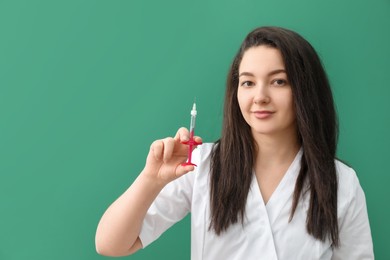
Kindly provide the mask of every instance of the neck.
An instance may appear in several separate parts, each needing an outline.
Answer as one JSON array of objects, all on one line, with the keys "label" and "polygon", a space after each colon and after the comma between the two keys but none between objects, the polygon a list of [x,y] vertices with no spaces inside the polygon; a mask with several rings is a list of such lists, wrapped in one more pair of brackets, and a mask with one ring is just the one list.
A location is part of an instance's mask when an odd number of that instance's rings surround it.
[{"label": "neck", "polygon": [[290,162],[294,159],[300,148],[300,146],[296,132],[294,132],[289,134],[271,135],[254,134],[254,138],[257,144],[257,151],[255,165],[261,165],[266,166],[279,165],[282,163]]}]

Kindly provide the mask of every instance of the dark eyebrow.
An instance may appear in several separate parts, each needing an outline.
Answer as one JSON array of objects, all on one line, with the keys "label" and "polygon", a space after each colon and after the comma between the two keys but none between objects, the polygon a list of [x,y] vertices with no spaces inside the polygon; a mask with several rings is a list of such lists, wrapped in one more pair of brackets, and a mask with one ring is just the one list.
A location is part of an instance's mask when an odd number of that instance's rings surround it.
[{"label": "dark eyebrow", "polygon": [[272,71],[268,74],[271,75],[273,75],[281,73],[283,73],[287,74],[285,70],[283,69],[280,69]]},{"label": "dark eyebrow", "polygon": [[244,76],[253,76],[251,77],[255,76],[251,73],[247,72],[243,72],[239,74],[239,77]]},{"label": "dark eyebrow", "polygon": [[[269,76],[281,73],[285,73],[287,74],[285,70],[283,69],[276,69],[278,70],[274,70],[269,73],[268,72],[268,76]],[[254,74],[253,73],[247,72],[243,72],[239,74],[239,77],[244,76],[252,76],[253,78]]]}]

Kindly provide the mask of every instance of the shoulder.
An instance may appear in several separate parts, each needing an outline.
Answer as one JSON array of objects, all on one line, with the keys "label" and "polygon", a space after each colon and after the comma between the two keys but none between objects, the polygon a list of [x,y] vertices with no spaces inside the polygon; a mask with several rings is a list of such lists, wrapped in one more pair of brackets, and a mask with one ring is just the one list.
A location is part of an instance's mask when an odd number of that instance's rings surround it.
[{"label": "shoulder", "polygon": [[212,153],[216,144],[214,143],[203,143],[203,144],[198,146],[193,152],[193,162],[199,166],[205,163],[209,164],[210,162]]},{"label": "shoulder", "polygon": [[337,159],[335,161],[336,171],[339,178],[356,178],[356,173],[354,169],[341,161]]},{"label": "shoulder", "polygon": [[356,188],[356,186],[360,186],[357,175],[354,169],[339,160],[335,160],[335,164],[339,185],[339,189],[343,189],[350,190]]},{"label": "shoulder", "polygon": [[204,143],[200,145],[194,150],[194,154],[201,158],[206,158],[210,156],[214,149],[214,147],[217,145],[214,143]]},{"label": "shoulder", "polygon": [[347,208],[348,208],[351,202],[356,199],[356,196],[363,192],[357,175],[354,169],[339,160],[335,160],[335,163],[338,180],[338,198],[339,210],[341,214]]},{"label": "shoulder", "polygon": [[333,259],[374,259],[371,233],[370,229],[365,196],[364,192],[359,182],[358,178],[354,169],[339,161],[336,161],[336,168],[338,179],[338,217],[340,240],[340,247],[333,250]]},{"label": "shoulder", "polygon": [[192,174],[191,174],[193,179],[194,177],[193,183],[194,181],[195,190],[205,192],[207,191],[208,187],[209,176],[211,168],[211,159],[214,149],[216,145],[215,143],[203,143],[203,144],[199,146],[194,150],[193,155],[193,161],[197,166]]}]

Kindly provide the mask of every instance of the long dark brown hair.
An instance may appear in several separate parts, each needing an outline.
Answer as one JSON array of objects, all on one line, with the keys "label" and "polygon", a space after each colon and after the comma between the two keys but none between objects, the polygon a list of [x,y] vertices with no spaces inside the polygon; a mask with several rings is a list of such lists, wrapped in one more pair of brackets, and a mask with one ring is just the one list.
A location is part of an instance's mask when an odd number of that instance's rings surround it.
[{"label": "long dark brown hair", "polygon": [[253,170],[256,147],[250,128],[242,116],[238,103],[237,96],[239,66],[245,51],[252,47],[264,45],[280,50],[282,55],[288,79],[291,85],[296,114],[298,137],[303,151],[300,171],[295,186],[291,211],[290,222],[293,217],[301,196],[308,191],[310,195],[310,201],[306,222],[307,232],[317,239],[324,241],[329,237],[334,247],[339,245],[339,234],[337,218],[337,178],[334,160],[335,158],[338,134],[338,125],[331,88],[326,74],[319,58],[313,47],[302,37],[293,31],[277,27],[261,27],[254,30],[247,35],[233,61],[227,79],[227,84],[224,107],[224,114],[221,138],[217,142],[212,154],[211,165],[211,189],[210,193],[211,213],[210,227],[219,235],[231,225],[239,221],[243,222],[247,198],[253,176]]}]

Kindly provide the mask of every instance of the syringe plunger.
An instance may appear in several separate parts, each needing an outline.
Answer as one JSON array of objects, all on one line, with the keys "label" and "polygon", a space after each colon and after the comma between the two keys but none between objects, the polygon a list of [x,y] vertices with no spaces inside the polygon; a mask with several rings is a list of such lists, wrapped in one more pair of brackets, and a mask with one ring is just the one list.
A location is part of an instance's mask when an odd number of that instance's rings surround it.
[{"label": "syringe plunger", "polygon": [[197,114],[196,107],[196,103],[194,103],[191,111],[191,116],[196,116]]}]

